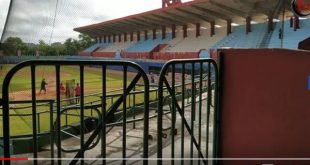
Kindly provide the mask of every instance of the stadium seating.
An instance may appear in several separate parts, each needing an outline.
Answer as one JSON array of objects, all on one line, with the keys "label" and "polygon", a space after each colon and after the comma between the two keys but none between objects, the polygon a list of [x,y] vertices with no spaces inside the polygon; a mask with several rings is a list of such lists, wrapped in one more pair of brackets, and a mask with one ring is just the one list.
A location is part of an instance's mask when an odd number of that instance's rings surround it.
[{"label": "stadium seating", "polygon": [[93,45],[83,51],[84,52],[92,52],[99,48],[100,49],[102,49],[108,46],[110,44],[108,43],[97,43]]},{"label": "stadium seating", "polygon": [[244,25],[240,26],[237,26],[233,27],[233,33],[219,41],[212,46],[207,49],[200,52],[200,56],[201,58],[205,58],[210,57],[209,53],[210,49],[215,49],[223,47],[242,48],[259,48],[262,41],[264,37],[267,32],[267,27],[268,27],[267,23],[261,23],[257,24],[252,24],[252,31],[247,34],[246,33],[245,27]]},{"label": "stadium seating", "polygon": [[129,47],[135,43],[136,42],[128,42],[130,41],[125,42],[121,41],[123,42],[116,42],[113,44],[111,44],[104,48],[98,50],[98,52],[115,52],[119,50],[123,50]]},{"label": "stadium seating", "polygon": [[143,36],[141,39],[141,40],[133,44],[126,49],[124,50],[127,52],[149,52],[153,50],[157,45],[162,44],[168,43],[171,39],[172,37],[171,33],[167,33],[166,35],[166,39],[162,40],[161,34],[157,34],[156,39],[152,39],[152,36],[149,35],[147,40],[144,40]]},{"label": "stadium seating", "polygon": [[[122,42],[96,44],[84,50],[84,52],[91,52],[93,56],[102,57],[106,57],[113,58],[118,50],[122,50],[121,54],[116,57],[146,59],[165,60],[173,58],[195,58],[197,53],[200,52],[199,57],[206,58],[210,57],[209,53],[211,49],[215,49],[223,47],[242,48],[259,48],[263,47],[274,48],[281,48],[281,41],[278,37],[280,28],[282,28],[282,22],[275,23],[275,30],[271,33],[267,33],[268,25],[266,21],[265,23],[252,24],[252,32],[246,34],[245,29],[245,25],[238,26],[234,26],[232,34],[228,36],[226,34],[226,27],[219,27],[215,28],[216,34],[210,38],[210,29],[202,29],[200,37],[196,37],[194,28],[188,28],[188,37],[183,38],[183,31],[179,28],[176,33],[176,38],[172,39],[172,33],[167,33],[166,39],[162,40],[160,32],[157,34],[156,39],[152,39],[152,35],[149,35],[147,40],[145,40],[142,34],[141,40],[132,42],[128,41],[127,42],[121,41]],[[284,21],[284,32],[283,47],[288,48],[296,49],[300,41],[310,36],[310,19],[300,20],[300,27],[302,28],[295,31],[290,26],[288,21]],[[185,54],[179,52],[187,52]]]},{"label": "stadium seating", "polygon": [[284,21],[284,28],[283,43],[280,42],[282,42],[279,38],[279,31],[280,27],[282,30],[282,23],[277,23],[275,30],[274,30],[269,43],[268,48],[279,48],[283,47],[284,48],[297,49],[298,47],[298,43],[303,40],[309,37],[310,35],[310,19],[303,19],[305,20],[300,20],[300,29],[297,29],[297,31],[294,31],[294,29],[290,27],[290,22],[288,21]]},{"label": "stadium seating", "polygon": [[220,40],[226,36],[226,28],[215,28],[215,32],[216,34],[214,36],[210,37],[210,29],[207,29],[201,30],[201,36],[197,37],[196,38],[195,30],[189,30],[188,33],[188,37],[184,38],[183,37],[182,32],[178,32],[176,38],[169,42],[169,46],[162,51],[169,52],[198,52],[199,50],[208,48],[215,44],[216,42]]}]

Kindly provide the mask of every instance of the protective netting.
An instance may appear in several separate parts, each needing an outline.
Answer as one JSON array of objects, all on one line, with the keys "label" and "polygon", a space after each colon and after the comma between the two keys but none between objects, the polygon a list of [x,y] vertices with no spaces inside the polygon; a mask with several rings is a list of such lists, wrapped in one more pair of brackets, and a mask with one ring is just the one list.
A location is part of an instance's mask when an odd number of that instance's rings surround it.
[{"label": "protective netting", "polygon": [[[101,22],[107,20],[125,16],[161,7],[161,0],[147,1],[141,0],[137,0],[133,3],[132,1],[128,0],[102,1],[100,0],[46,0],[11,0],[8,16],[1,40],[2,44],[8,37],[19,37],[24,43],[38,43],[40,39],[47,43],[62,42],[71,37],[77,38],[78,33],[73,31],[73,28]],[[132,7],[127,7],[130,3]]]},{"label": "protective netting", "polygon": [[6,24],[1,41],[2,43],[9,37],[18,37],[22,39],[25,43],[38,43],[39,39],[49,43],[61,41],[60,42],[70,37],[76,37],[77,33],[73,32],[74,27],[80,26],[105,20],[105,19],[102,15],[94,14],[94,10],[91,9],[92,6],[97,4],[95,0],[86,1],[74,0],[47,0],[43,1],[39,0],[12,0],[9,11]]}]

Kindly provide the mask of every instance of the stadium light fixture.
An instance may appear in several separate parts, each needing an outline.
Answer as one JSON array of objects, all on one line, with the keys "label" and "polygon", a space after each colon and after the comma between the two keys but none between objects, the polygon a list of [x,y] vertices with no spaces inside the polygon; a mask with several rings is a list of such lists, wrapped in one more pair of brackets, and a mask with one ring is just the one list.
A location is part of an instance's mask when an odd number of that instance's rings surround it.
[{"label": "stadium light fixture", "polygon": [[278,19],[273,19],[273,22],[280,22],[280,20]]},{"label": "stadium light fixture", "polygon": [[231,23],[232,26],[239,26],[239,24],[235,23]]}]

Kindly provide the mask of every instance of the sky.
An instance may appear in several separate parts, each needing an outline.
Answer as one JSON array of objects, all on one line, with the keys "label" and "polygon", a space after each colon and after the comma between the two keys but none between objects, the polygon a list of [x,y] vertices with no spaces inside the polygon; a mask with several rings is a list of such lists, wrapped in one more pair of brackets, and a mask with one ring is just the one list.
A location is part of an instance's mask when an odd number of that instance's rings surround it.
[{"label": "sky", "polygon": [[[76,38],[79,34],[73,31],[73,28],[109,20],[154,9],[161,8],[161,0],[58,0],[58,5],[56,4],[57,0],[14,0],[12,4],[12,8],[8,18],[6,30],[3,36],[2,43],[6,37],[16,36],[22,38],[23,41],[29,43],[36,43],[41,39],[45,41],[46,43],[61,42],[70,37]],[[10,0],[0,0],[0,34],[1,34],[4,24]],[[192,1],[190,0],[183,0],[183,2]]]}]

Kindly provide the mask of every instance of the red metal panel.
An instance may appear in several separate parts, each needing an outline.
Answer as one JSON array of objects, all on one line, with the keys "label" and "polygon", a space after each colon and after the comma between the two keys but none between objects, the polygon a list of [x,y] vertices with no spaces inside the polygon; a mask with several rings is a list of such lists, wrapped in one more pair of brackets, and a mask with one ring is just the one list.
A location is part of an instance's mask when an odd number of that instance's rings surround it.
[{"label": "red metal panel", "polygon": [[150,53],[146,52],[122,52],[122,54],[123,58],[127,58],[138,59],[150,59]]},{"label": "red metal panel", "polygon": [[89,52],[85,52],[83,51],[78,53],[80,54],[78,55],[83,56],[91,56],[91,53]]},{"label": "red metal panel", "polygon": [[115,56],[115,52],[93,52],[92,55],[94,57],[99,57],[114,58]]},{"label": "red metal panel", "polygon": [[157,58],[158,59],[164,60],[179,59],[186,59],[195,58],[199,58],[199,53],[197,52],[157,52],[153,53],[153,56]]},{"label": "red metal panel", "polygon": [[[220,150],[221,157],[226,158],[310,158],[310,133],[309,129],[310,121],[310,92],[307,88],[307,80],[310,73],[310,52],[279,49],[261,49],[257,50],[251,49],[228,49],[222,50],[223,54],[221,72],[221,103],[222,101],[220,124],[221,127]],[[309,161],[275,161],[271,160],[249,161],[223,161],[220,163],[225,165],[272,164],[291,165],[294,164],[309,164]]]},{"label": "red metal panel", "polygon": [[302,41],[298,44],[298,49],[306,50],[310,51],[310,37]]}]

